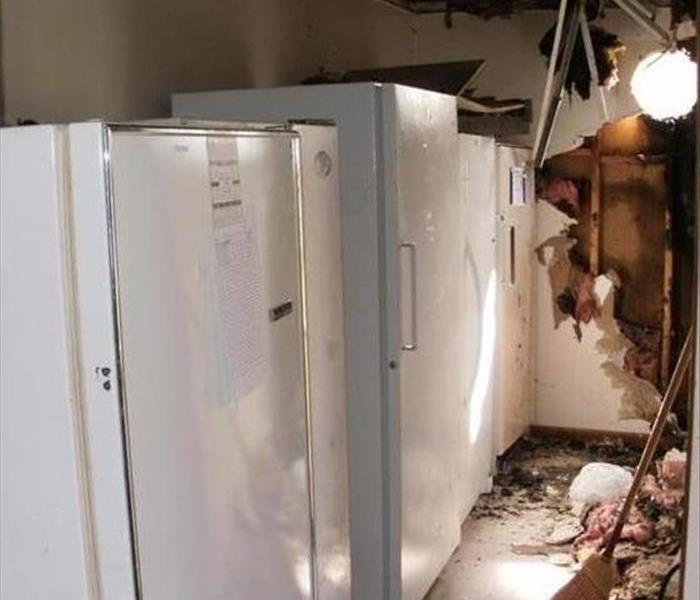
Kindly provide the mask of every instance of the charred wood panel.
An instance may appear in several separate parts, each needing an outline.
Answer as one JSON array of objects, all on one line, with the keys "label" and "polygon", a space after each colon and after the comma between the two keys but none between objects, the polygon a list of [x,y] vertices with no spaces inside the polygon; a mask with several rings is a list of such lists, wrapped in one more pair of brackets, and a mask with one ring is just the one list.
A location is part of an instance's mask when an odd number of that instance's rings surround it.
[{"label": "charred wood panel", "polygon": [[620,276],[622,285],[618,298],[616,316],[649,327],[661,329],[664,305],[663,298],[664,285],[666,234],[666,220],[665,213],[668,200],[667,168],[665,164],[603,164],[601,166],[601,265],[603,272],[612,269]]}]

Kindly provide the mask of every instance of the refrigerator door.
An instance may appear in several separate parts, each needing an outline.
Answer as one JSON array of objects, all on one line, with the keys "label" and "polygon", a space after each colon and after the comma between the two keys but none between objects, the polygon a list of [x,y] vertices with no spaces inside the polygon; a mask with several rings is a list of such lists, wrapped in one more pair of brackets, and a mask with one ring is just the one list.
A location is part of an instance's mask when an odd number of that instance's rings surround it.
[{"label": "refrigerator door", "polygon": [[295,166],[296,138],[289,134],[207,135],[159,133],[113,128],[110,145],[125,410],[141,595],[150,600],[210,600],[228,598],[312,598],[312,566],[305,382],[297,184]]},{"label": "refrigerator door", "polygon": [[319,600],[351,600],[351,574],[348,507],[349,500],[348,481],[345,358],[343,332],[343,298],[338,173],[339,169],[336,127],[320,125],[294,125],[301,138],[301,167],[303,199],[304,242],[309,350],[309,383],[311,403],[311,438],[312,452],[317,586]]},{"label": "refrigerator door", "polygon": [[509,146],[497,146],[498,260],[500,273],[498,294],[499,340],[503,340],[498,351],[495,432],[495,451],[499,455],[506,451],[528,428],[532,421],[534,406],[534,381],[531,361],[532,293],[533,236],[534,220],[534,177],[528,164],[532,153],[527,149]]},{"label": "refrigerator door", "polygon": [[[391,287],[394,276],[391,263],[398,265],[398,288],[399,318],[394,320],[395,308],[391,290],[387,292],[389,338],[392,345],[392,321],[399,325],[398,342],[402,351],[400,359],[400,487],[402,600],[420,600],[430,588],[459,542],[460,527],[456,485],[459,451],[459,418],[463,399],[464,333],[456,320],[462,310],[463,234],[460,205],[458,149],[455,98],[401,86],[387,86],[383,89],[385,157],[389,176],[386,200],[387,283]],[[398,245],[390,230],[395,224],[398,232]]]},{"label": "refrigerator door", "polygon": [[461,422],[460,466],[458,476],[460,517],[464,520],[480,495],[491,490],[491,469],[493,461],[493,400],[496,327],[496,292],[497,288],[496,255],[496,148],[494,138],[459,134],[463,221],[463,300],[460,325],[464,328],[463,407]]}]

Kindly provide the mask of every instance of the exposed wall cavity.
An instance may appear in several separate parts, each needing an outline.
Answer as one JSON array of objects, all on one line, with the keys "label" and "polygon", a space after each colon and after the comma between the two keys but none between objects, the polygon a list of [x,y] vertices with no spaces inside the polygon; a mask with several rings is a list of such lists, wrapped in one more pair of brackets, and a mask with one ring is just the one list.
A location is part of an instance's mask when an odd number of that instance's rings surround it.
[{"label": "exposed wall cavity", "polygon": [[606,125],[582,147],[549,160],[542,172],[539,188],[536,259],[538,264],[537,395],[536,423],[542,425],[613,430],[638,430],[654,419],[673,363],[672,355],[683,335],[672,316],[673,292],[681,282],[674,282],[674,253],[671,179],[676,158],[672,152],[674,131],[637,117]]},{"label": "exposed wall cavity", "polygon": [[[616,295],[621,285],[619,276],[613,271],[595,277],[581,265],[574,262],[571,255],[578,242],[570,230],[577,222],[549,203],[538,204],[538,231],[540,239],[548,233],[553,233],[537,246],[536,255],[540,268],[540,293],[544,300],[543,311],[550,311],[551,320],[538,330],[537,424],[612,430],[639,430],[642,422],[652,420],[660,401],[659,393],[654,385],[640,378],[626,367],[626,356],[638,348],[624,333],[614,314]],[[588,413],[583,421],[569,419],[565,411],[571,403]],[[552,410],[551,399],[556,392],[561,393],[558,410]],[[556,364],[545,357],[556,355]],[[553,330],[546,329],[551,323]]]}]

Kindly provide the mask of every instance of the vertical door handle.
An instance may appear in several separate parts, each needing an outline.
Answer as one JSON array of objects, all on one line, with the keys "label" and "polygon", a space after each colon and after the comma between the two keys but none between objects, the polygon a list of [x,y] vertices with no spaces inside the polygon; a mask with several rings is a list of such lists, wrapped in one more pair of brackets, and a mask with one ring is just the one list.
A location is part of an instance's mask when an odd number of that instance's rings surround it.
[{"label": "vertical door handle", "polygon": [[515,226],[511,225],[509,229],[509,256],[508,260],[509,264],[509,282],[512,287],[516,284],[516,230]]},{"label": "vertical door handle", "polygon": [[[410,329],[411,329],[409,341],[404,341],[403,318],[401,319],[402,325],[402,344],[401,349],[407,351],[414,351],[418,349],[417,320],[417,268],[416,243],[405,242],[400,244],[401,269],[402,281],[403,283],[404,266],[408,266],[409,272],[409,287],[408,294],[402,293],[400,303],[405,306],[407,299],[410,303]],[[404,261],[408,261],[408,265]]]}]

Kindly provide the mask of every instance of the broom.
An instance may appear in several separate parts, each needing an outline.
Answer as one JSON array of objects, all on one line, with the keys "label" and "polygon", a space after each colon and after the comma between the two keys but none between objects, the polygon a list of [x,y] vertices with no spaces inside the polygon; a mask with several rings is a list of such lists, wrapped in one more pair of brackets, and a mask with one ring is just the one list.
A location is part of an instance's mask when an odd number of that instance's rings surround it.
[{"label": "broom", "polygon": [[618,577],[617,567],[613,555],[616,546],[620,539],[626,519],[632,507],[635,496],[652,461],[672,406],[692,357],[692,346],[691,341],[693,330],[692,326],[687,336],[644,449],[641,459],[622,509],[618,515],[615,526],[602,554],[592,554],[584,563],[580,571],[561,589],[555,595],[551,600],[607,600]]}]

